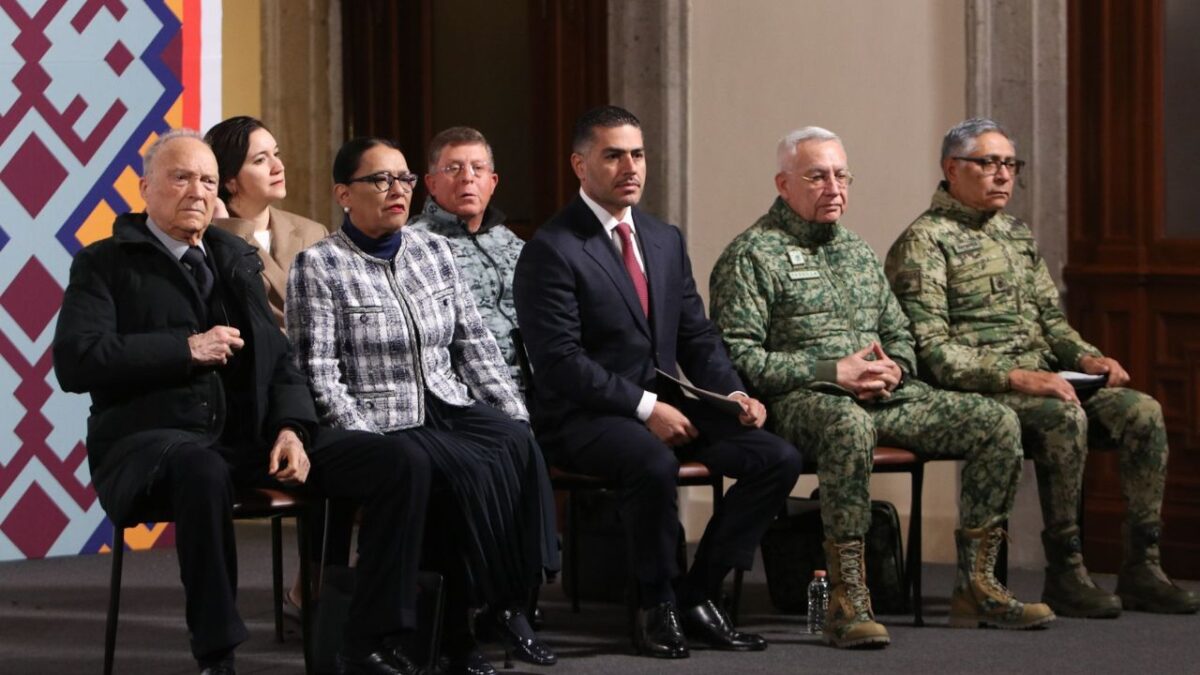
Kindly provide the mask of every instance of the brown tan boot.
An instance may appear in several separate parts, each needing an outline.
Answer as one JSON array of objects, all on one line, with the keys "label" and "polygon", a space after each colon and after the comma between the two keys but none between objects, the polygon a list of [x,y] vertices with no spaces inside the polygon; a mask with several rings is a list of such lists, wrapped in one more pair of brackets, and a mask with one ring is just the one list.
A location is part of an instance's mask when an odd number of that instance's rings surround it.
[{"label": "brown tan boot", "polygon": [[826,538],[824,544],[831,586],[824,633],[825,641],[839,648],[883,648],[891,642],[885,627],[874,621],[866,579],[865,548],[862,538],[838,542]]},{"label": "brown tan boot", "polygon": [[1007,534],[994,521],[976,529],[965,528],[955,531],[958,550],[958,576],[952,597],[949,615],[949,626],[963,628],[993,627],[1005,629],[1028,629],[1043,625],[1057,618],[1048,605],[1040,603],[1022,603],[1014,598],[1009,590],[995,578],[994,573],[998,551]]}]

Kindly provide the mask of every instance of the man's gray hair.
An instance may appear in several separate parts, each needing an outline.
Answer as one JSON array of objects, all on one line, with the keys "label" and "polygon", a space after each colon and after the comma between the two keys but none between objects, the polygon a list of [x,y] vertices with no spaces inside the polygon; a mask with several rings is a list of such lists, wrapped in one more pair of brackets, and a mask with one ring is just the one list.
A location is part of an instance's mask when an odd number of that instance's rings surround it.
[{"label": "man's gray hair", "polygon": [[801,143],[812,140],[821,141],[836,141],[841,144],[841,139],[833,132],[819,126],[807,126],[789,132],[780,139],[777,146],[777,157],[778,169],[781,173],[786,170],[789,160],[796,155],[796,147]]},{"label": "man's gray hair", "polygon": [[194,138],[204,143],[204,137],[198,131],[188,128],[181,128],[177,129],[172,129],[161,135],[147,148],[143,158],[143,176],[148,176],[152,170],[154,162],[160,150],[168,143],[176,139],[183,138]]},{"label": "man's gray hair", "polygon": [[974,151],[976,139],[983,134],[991,132],[999,133],[1011,142],[1015,149],[1016,143],[1000,124],[989,118],[971,118],[957,124],[950,129],[944,136],[941,150],[941,160],[956,156],[964,156]]}]

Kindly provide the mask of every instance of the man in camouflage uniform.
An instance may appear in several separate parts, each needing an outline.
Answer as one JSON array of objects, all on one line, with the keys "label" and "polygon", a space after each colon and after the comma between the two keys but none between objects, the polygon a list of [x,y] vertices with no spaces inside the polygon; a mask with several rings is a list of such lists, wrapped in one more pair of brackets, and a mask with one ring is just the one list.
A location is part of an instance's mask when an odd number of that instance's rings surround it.
[{"label": "man in camouflage uniform", "polygon": [[449,239],[456,264],[468,281],[481,317],[498,344],[515,382],[524,390],[511,333],[517,324],[512,291],[513,270],[524,243],[503,224],[505,215],[489,203],[499,179],[495,171],[493,150],[481,132],[469,127],[452,127],[436,135],[430,143],[429,168],[424,180],[430,196],[419,218],[407,227],[428,230]]},{"label": "man in camouflage uniform", "polygon": [[[1069,616],[1116,617],[1122,608],[1161,612],[1195,612],[1200,604],[1195,594],[1173,585],[1160,568],[1158,542],[1167,456],[1166,436],[1160,405],[1147,395],[1123,387],[1130,379],[1119,363],[1083,340],[1069,325],[1059,306],[1059,295],[1027,224],[1001,211],[1010,198],[1013,182],[1022,165],[1007,134],[992,120],[972,119],[953,127],[944,138],[941,162],[945,179],[934,193],[931,207],[904,231],[887,256],[886,272],[895,292],[913,324],[923,375],[942,387],[981,393],[1015,410],[1020,419],[1024,449],[1035,462],[1044,521],[1043,540],[1047,561],[1043,598],[1056,612]],[[1114,596],[1096,587],[1083,567],[1077,519],[1087,443],[1119,447],[1122,491],[1129,505],[1125,526],[1125,557]],[[1106,387],[1081,396],[1056,370],[1107,375]]]},{"label": "man in camouflage uniform", "polygon": [[902,310],[889,289],[878,260],[866,243],[839,223],[852,179],[840,139],[825,129],[810,127],[787,134],[779,143],[778,197],[766,215],[735,239],[719,258],[711,277],[711,313],[743,378],[765,398],[775,430],[799,447],[816,449],[825,547],[833,584],[825,637],[836,646],[850,647],[888,644],[888,632],[874,621],[864,574],[864,538],[870,522],[869,482],[876,443],[902,446],[923,457],[962,457],[961,528],[957,533],[959,566],[950,612],[951,625],[1027,628],[1044,624],[1055,617],[1044,604],[1021,604],[994,578],[993,567],[1022,467],[1018,423],[1011,411],[980,396],[940,391],[916,380],[912,337]]}]

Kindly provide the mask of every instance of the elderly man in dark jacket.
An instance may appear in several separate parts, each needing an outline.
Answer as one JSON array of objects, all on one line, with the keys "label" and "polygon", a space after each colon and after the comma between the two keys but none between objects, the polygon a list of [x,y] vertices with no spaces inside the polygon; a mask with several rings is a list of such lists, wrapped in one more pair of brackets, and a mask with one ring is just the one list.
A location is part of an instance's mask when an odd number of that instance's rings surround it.
[{"label": "elderly man in dark jacket", "polygon": [[368,433],[318,429],[311,395],[271,314],[259,276],[262,265],[254,249],[236,237],[209,226],[216,194],[217,164],[210,150],[193,131],[167,132],[147,150],[141,189],[147,212],[118,216],[111,237],[88,247],[74,259],[55,338],[54,368],[64,390],[92,394],[87,443],[94,486],[107,513],[118,526],[148,506],[169,508],[176,518],[176,538],[192,651],[203,673],[233,673],[233,650],[248,634],[235,606],[236,562],[231,514],[235,484],[308,484],[323,494],[357,500],[364,505],[357,592],[352,602],[340,667],[347,673],[404,673],[417,671],[403,654],[404,633],[415,628],[416,567],[432,473],[427,456],[396,439]]}]

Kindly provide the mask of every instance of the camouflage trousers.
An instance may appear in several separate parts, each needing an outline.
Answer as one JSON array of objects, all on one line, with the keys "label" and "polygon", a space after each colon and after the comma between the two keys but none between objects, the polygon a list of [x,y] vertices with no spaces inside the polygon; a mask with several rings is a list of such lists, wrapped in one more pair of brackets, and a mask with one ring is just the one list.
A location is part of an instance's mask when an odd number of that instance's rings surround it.
[{"label": "camouflage trousers", "polygon": [[978,528],[994,517],[1007,518],[1011,509],[1020,475],[1022,460],[1018,420],[1011,411],[978,395],[937,390],[918,383],[905,385],[927,389],[928,395],[882,404],[861,403],[848,396],[800,390],[772,402],[770,413],[775,431],[817,459],[822,518],[826,536],[839,539],[864,537],[870,524],[869,480],[872,472],[872,455],[877,444],[901,447],[921,457],[965,459],[961,480],[960,515],[962,527]]},{"label": "camouflage trousers", "polygon": [[1163,498],[1168,451],[1165,427],[1160,405],[1150,396],[1129,388],[1103,388],[1084,400],[1082,406],[1055,398],[1011,392],[988,395],[992,399],[1014,409],[1020,420],[1023,446],[1027,456],[1034,460],[1044,524],[1047,530],[1060,530],[1076,523],[1078,515],[1085,460],[1088,446],[1117,448],[1122,493],[1128,506],[1127,523],[1136,524],[1159,519]]}]

